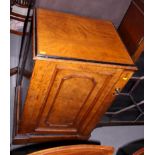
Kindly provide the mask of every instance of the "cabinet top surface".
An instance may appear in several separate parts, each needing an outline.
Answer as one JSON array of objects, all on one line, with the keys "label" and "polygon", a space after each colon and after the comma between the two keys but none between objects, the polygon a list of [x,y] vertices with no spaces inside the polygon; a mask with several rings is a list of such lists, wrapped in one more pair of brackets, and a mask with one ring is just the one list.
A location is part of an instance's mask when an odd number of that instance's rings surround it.
[{"label": "cabinet top surface", "polygon": [[36,35],[37,55],[44,55],[56,57],[60,57],[70,59],[76,59],[90,61],[88,60],[94,61],[115,63],[124,64],[134,64],[128,53],[117,32],[115,28],[111,22],[97,19],[92,19],[78,16],[66,13],[59,12],[51,10],[47,10],[39,8],[36,11]]}]

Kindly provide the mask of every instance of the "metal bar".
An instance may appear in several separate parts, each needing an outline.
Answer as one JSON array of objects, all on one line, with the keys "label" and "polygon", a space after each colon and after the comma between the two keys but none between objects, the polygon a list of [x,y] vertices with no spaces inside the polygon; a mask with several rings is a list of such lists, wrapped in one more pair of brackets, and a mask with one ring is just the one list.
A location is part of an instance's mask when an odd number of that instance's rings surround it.
[{"label": "metal bar", "polygon": [[130,97],[130,98],[139,111],[143,114],[144,114],[144,113],[137,103],[136,102],[132,96],[131,94]]},{"label": "metal bar", "polygon": [[[114,112],[107,112],[104,114],[109,115],[116,115],[131,109],[135,107],[136,107],[136,105],[133,105],[129,106],[118,111]],[[144,105],[144,101],[139,101],[141,102],[137,103],[138,106],[142,105],[143,103]]]},{"label": "metal bar", "polygon": [[[100,126],[107,126],[122,125],[143,125],[144,123],[144,121],[138,121],[144,114],[143,110],[141,109],[140,105],[144,104],[144,100],[141,101],[137,103],[134,99],[132,95],[133,92],[140,83],[143,79],[144,81],[144,76],[140,76],[142,77],[132,77],[131,80],[135,80],[135,82],[131,89],[130,89],[129,93],[122,93],[118,91],[116,91],[116,94],[119,95],[126,96],[130,97],[131,101],[132,101],[133,105],[123,108],[114,112],[107,112],[104,114],[108,116],[106,117],[108,117],[110,121],[106,122],[101,122],[97,125]],[[121,113],[129,110],[133,108],[137,107],[136,108],[140,111],[140,113],[136,118],[135,120],[129,121],[113,121],[113,117],[114,119],[115,115],[117,115]]]},{"label": "metal bar", "polygon": [[[12,16],[16,16],[25,20],[26,16],[24,15],[23,15],[13,12],[12,11],[10,15]],[[32,17],[33,16],[29,16],[29,21],[31,21]]]},{"label": "metal bar", "polygon": [[142,117],[143,115],[141,112],[134,121],[135,122],[140,119],[141,115]]},{"label": "metal bar", "polygon": [[131,77],[131,80],[144,80],[144,76],[140,76],[142,77]]},{"label": "metal bar", "polygon": [[137,80],[135,84],[133,86],[129,92],[129,94],[133,93],[131,92],[134,91],[137,86],[138,86],[141,81],[142,80]]},{"label": "metal bar", "polygon": [[[10,33],[12,33],[16,35],[22,36],[23,34],[23,32],[21,32],[14,30],[13,31],[11,28]],[[28,35],[28,32],[25,34]]]}]

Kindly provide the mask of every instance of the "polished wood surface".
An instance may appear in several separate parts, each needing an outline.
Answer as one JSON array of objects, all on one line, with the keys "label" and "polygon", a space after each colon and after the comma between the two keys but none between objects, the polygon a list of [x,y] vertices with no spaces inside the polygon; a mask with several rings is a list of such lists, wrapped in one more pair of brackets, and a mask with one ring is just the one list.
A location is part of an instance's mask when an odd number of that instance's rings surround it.
[{"label": "polished wood surface", "polygon": [[[115,89],[118,88],[122,89],[133,74],[133,70],[126,70],[120,67],[107,65],[101,65],[77,62],[72,62],[57,60],[48,61],[46,60],[36,60],[35,65],[25,103],[24,110],[22,114],[22,118],[20,120],[18,134],[19,134],[15,139],[15,143],[23,143],[54,140],[69,139],[88,139],[92,130],[93,130],[103,114],[105,113],[115,97]],[[21,140],[25,138],[25,141]]]},{"label": "polished wood surface", "polygon": [[[90,136],[92,131],[96,126],[103,114],[105,113],[112,103],[116,96],[115,91],[117,88],[122,89],[128,81],[136,69],[131,59],[126,51],[124,51],[124,46],[122,42],[117,43],[118,35],[113,27],[112,35],[116,33],[116,38],[111,40],[111,36],[108,29],[112,29],[112,25],[108,22],[100,22],[106,25],[107,29],[104,30],[107,36],[106,38],[112,43],[110,46],[116,48],[115,44],[120,44],[121,50],[127,57],[122,61],[122,57],[119,52],[109,53],[109,57],[107,50],[103,55],[107,62],[105,63],[98,62],[99,58],[98,51],[91,57],[95,61],[86,61],[91,55],[87,51],[79,54],[74,51],[70,51],[70,48],[66,47],[69,53],[64,53],[68,55],[62,55],[66,58],[71,54],[70,56],[76,56],[79,60],[70,59],[62,59],[58,56],[59,54],[58,48],[62,47],[61,42],[57,42],[60,38],[59,34],[56,33],[55,40],[51,36],[50,34],[58,31],[63,31],[63,29],[57,22],[59,30],[55,25],[55,29],[49,29],[47,24],[47,29],[44,30],[46,36],[48,34],[48,39],[45,36],[37,35],[42,33],[33,33],[33,45],[34,59],[35,63],[29,87],[21,116],[17,122],[18,127],[15,135],[13,141],[16,144],[58,140],[73,139],[88,139]],[[48,57],[49,53],[45,53],[39,56],[40,42],[43,48],[50,49],[54,40],[57,44],[57,46],[52,46],[57,54],[58,58]],[[83,42],[83,44],[76,44],[77,48],[82,50],[85,44],[85,50],[88,46],[87,42]],[[37,15],[35,28],[33,29],[39,32],[38,27],[42,24],[38,22],[39,15]],[[51,14],[51,11],[38,9],[38,13],[47,13]],[[75,18],[73,15],[63,14],[66,19]],[[127,59],[127,60],[124,64],[118,64],[118,58],[120,63]],[[45,21],[51,23],[52,17]],[[92,44],[92,48],[96,49],[96,45]],[[52,40],[51,44],[45,41]],[[81,20],[84,20],[80,17],[75,17]],[[96,39],[101,38],[97,34]],[[110,60],[110,55],[113,62],[112,64]],[[43,22],[45,18],[39,21],[43,23]],[[83,19],[87,21],[92,21],[89,19]],[[72,44],[72,40],[67,40],[69,42]],[[82,62],[81,58],[86,60]],[[65,35],[66,39],[68,38],[66,34]],[[95,20],[92,20],[94,24]],[[55,17],[55,12],[53,16]],[[47,51],[51,52],[51,50]]]},{"label": "polished wood surface", "polygon": [[133,63],[125,47],[121,41],[113,25],[110,21],[96,20],[73,15],[65,13],[53,11],[51,10],[37,9],[36,16],[37,34],[37,46],[38,52],[37,54],[54,56],[61,57],[70,58],[74,58],[86,60],[91,60],[107,62],[112,62],[124,64],[133,64]]},{"label": "polished wood surface", "polygon": [[73,145],[71,146],[65,146],[59,147],[48,149],[43,150],[39,151],[29,154],[30,155],[87,155],[85,154],[90,155],[113,155],[114,149],[114,148],[109,146],[105,146],[89,145]]},{"label": "polished wood surface", "polygon": [[22,8],[27,8],[31,3],[31,6],[34,5],[35,1],[36,0],[10,0],[10,4],[12,5],[16,5]]},{"label": "polished wood surface", "polygon": [[[99,67],[94,66],[87,63],[81,65],[81,63],[77,64],[73,64],[64,62],[49,62],[40,60],[35,63],[34,72],[31,79],[31,82],[25,105],[23,116],[23,120],[21,123],[22,128],[21,131],[22,133],[26,132],[47,133],[54,133],[77,134],[82,134],[87,126],[88,129],[91,119],[96,117],[96,112],[100,105],[104,106],[102,102],[123,71],[122,69],[115,69],[104,67],[103,66]],[[85,134],[89,135],[90,131]],[[31,122],[29,121],[31,118]]]},{"label": "polished wood surface", "polygon": [[141,0],[133,0],[119,28],[118,27],[118,31],[129,52],[134,62],[137,61],[139,57],[144,50],[144,2]]}]

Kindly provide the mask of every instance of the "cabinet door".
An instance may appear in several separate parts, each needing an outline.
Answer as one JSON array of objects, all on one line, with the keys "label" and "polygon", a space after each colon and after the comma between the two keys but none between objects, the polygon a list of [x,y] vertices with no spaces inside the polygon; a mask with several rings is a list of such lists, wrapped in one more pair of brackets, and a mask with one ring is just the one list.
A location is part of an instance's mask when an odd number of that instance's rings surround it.
[{"label": "cabinet door", "polygon": [[[98,110],[99,106],[104,106],[104,100],[122,73],[122,69],[114,69],[102,66],[93,66],[86,64],[71,64],[54,62],[56,63],[40,61],[35,64],[34,72],[32,76],[31,82],[26,100],[22,119],[20,127],[20,132],[23,133],[51,134],[79,135],[83,134],[86,127],[88,127],[91,123],[91,119],[97,115],[99,115]],[[97,123],[95,121],[94,125]]]}]

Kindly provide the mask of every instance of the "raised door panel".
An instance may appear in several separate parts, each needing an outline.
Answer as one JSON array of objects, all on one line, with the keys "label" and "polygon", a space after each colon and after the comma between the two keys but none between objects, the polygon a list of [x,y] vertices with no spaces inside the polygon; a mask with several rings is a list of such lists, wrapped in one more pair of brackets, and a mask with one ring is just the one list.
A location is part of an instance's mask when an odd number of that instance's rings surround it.
[{"label": "raised door panel", "polygon": [[71,132],[76,133],[77,131],[75,125],[76,121],[79,116],[79,113],[83,106],[92,100],[94,91],[99,88],[95,88],[96,84],[94,77],[90,76],[90,75],[83,72],[82,72],[71,70],[60,69],[56,68],[56,73],[55,78],[50,82],[52,83],[50,89],[48,93],[47,101],[45,102],[45,106],[42,112],[41,111],[40,121],[38,125],[38,128],[34,131],[47,132],[67,132],[67,130],[70,134]]},{"label": "raised door panel", "polygon": [[[99,66],[101,67],[90,66],[86,64],[82,68],[80,64],[71,66],[66,64],[56,63],[56,64],[48,62],[46,68],[41,67],[44,71],[41,73],[34,71],[33,77],[30,85],[26,103],[21,124],[21,133],[47,134],[56,134],[77,135],[81,135],[85,129],[89,125],[92,115],[96,113],[99,106],[104,105],[104,98],[107,96],[111,89],[117,81],[122,72],[122,69],[110,68]],[[32,103],[32,95],[34,99],[35,97],[31,92],[33,85],[33,80],[38,79],[38,74],[42,74],[42,83],[39,84],[39,82],[34,86],[40,89],[38,92],[35,92],[36,98],[38,101],[34,107]],[[33,116],[29,118],[32,120],[26,121],[28,120],[28,116]],[[40,65],[38,62],[35,68]],[[31,110],[32,114],[28,115]],[[38,99],[40,96],[41,100]]]},{"label": "raised door panel", "polygon": [[69,69],[64,67],[59,69],[58,65],[55,69],[55,74],[50,83],[50,87],[48,93],[47,98],[44,104],[42,111],[40,112],[39,121],[35,129],[35,132],[40,133],[53,133],[57,134],[61,133],[66,134],[80,134],[79,131],[84,127],[86,119],[89,119],[89,115],[93,112],[96,104],[102,103],[102,100],[99,101],[100,97],[107,94],[111,87],[114,83],[113,77],[116,73],[114,71],[104,74],[100,74],[78,70]]}]

